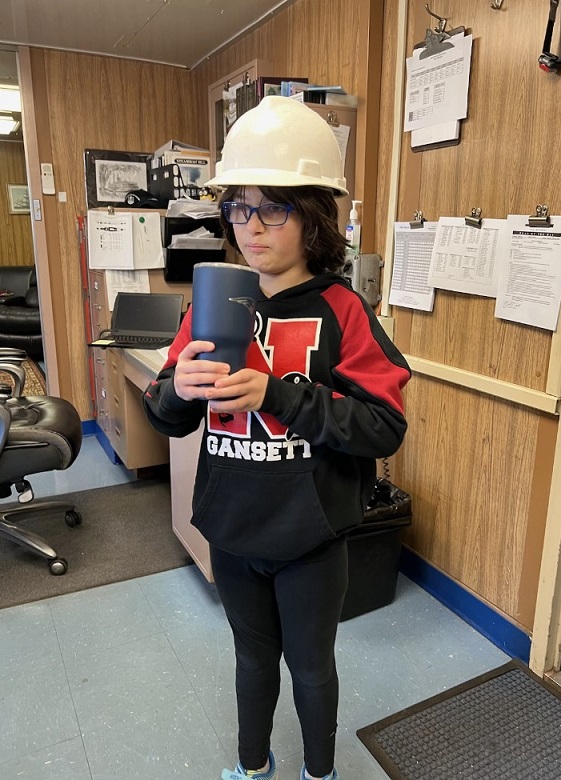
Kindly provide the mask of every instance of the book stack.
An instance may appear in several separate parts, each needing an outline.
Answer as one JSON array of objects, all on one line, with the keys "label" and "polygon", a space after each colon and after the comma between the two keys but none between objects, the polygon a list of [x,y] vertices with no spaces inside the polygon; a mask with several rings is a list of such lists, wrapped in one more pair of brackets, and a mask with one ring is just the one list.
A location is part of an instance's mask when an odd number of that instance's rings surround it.
[{"label": "book stack", "polygon": [[256,82],[257,90],[257,99],[259,103],[264,97],[272,95],[283,96],[282,87],[283,83],[300,84],[308,84],[308,78],[295,78],[289,81],[288,77],[263,76],[257,78]]}]

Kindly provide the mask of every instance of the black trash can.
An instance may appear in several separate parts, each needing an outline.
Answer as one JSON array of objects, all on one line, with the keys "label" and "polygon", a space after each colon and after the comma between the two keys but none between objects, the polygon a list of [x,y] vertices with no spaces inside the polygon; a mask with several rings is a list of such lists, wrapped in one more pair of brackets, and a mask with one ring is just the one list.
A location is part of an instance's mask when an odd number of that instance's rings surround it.
[{"label": "black trash can", "polygon": [[401,529],[411,524],[411,497],[387,480],[378,478],[366,511],[363,524],[350,532],[348,538],[349,574],[349,585],[342,611],[341,622],[390,604],[395,597],[401,548]]}]

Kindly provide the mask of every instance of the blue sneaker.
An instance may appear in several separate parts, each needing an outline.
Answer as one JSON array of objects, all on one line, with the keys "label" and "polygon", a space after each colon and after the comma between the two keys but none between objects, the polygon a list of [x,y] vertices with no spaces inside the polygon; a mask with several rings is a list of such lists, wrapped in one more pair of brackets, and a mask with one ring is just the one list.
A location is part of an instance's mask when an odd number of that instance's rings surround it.
[{"label": "blue sneaker", "polygon": [[246,780],[246,778],[252,778],[252,780],[276,780],[278,778],[274,756],[271,751],[269,754],[269,761],[270,765],[269,770],[265,773],[252,770],[245,770],[239,762],[233,772],[224,768],[221,776],[222,780]]},{"label": "blue sneaker", "polygon": [[[334,768],[331,774],[328,775],[323,778],[323,780],[339,780],[339,776],[336,769]],[[302,767],[300,780],[307,780],[305,773],[305,765]]]}]

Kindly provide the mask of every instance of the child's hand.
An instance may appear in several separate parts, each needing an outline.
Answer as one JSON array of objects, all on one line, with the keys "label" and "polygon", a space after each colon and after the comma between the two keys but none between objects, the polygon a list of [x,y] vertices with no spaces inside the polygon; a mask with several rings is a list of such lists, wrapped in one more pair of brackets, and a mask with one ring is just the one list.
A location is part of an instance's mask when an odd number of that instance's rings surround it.
[{"label": "child's hand", "polygon": [[204,397],[208,399],[212,410],[218,412],[225,412],[229,413],[258,411],[262,406],[268,382],[268,374],[245,368],[231,375],[221,376],[215,380],[214,387],[207,388]]},{"label": "child's hand", "polygon": [[212,342],[200,341],[191,341],[183,350],[179,356],[175,370],[174,381],[175,391],[179,397],[185,400],[205,399],[208,386],[212,386],[218,378],[228,375],[230,368],[228,364],[206,360],[195,360],[198,353],[214,351],[215,346]]}]

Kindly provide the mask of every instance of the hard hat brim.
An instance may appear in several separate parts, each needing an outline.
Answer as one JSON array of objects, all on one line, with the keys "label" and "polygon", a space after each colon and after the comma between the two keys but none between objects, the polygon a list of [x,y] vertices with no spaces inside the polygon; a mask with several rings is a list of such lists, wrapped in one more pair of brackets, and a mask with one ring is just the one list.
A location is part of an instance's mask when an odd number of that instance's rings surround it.
[{"label": "hard hat brim", "polygon": [[342,197],[349,194],[346,185],[346,179],[330,179],[326,181],[320,177],[306,176],[293,171],[286,171],[275,169],[244,169],[238,170],[234,169],[218,175],[206,182],[205,186],[216,187],[241,186],[252,186],[289,187],[314,186],[332,191],[335,197]]}]

